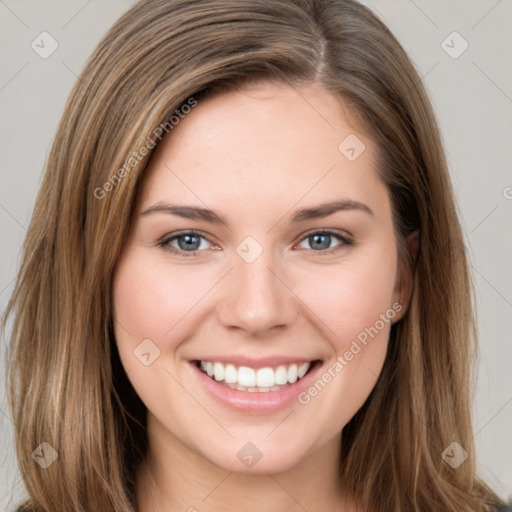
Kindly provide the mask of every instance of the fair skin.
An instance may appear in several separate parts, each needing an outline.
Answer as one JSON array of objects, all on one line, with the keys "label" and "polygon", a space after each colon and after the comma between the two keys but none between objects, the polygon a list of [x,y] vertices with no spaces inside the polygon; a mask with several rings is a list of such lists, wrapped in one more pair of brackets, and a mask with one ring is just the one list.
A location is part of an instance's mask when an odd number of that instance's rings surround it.
[{"label": "fair skin", "polygon": [[[337,474],[342,429],[364,403],[376,382],[384,362],[391,323],[398,321],[405,312],[410,276],[400,272],[388,192],[374,168],[375,147],[370,139],[349,122],[339,100],[318,85],[303,86],[299,93],[288,85],[264,84],[202,100],[161,142],[151,159],[139,193],[130,234],[118,262],[114,282],[115,335],[121,359],[132,385],[148,409],[148,454],[137,475],[138,511],[186,512],[339,510],[355,512],[354,503],[340,491]],[[310,364],[310,371],[301,379],[274,391],[254,392],[234,390],[198,369],[198,360],[258,368]],[[202,219],[189,219],[152,206],[181,205],[213,210],[228,226]],[[353,202],[326,216],[293,220],[296,211],[336,201]],[[350,134],[355,134],[367,147],[353,162],[340,152],[338,145]],[[159,349],[159,357],[146,366],[134,353],[143,340],[150,339],[143,352]],[[378,325],[377,331],[354,356],[347,355],[359,334]],[[198,239],[173,238],[168,235],[191,230],[200,232]],[[318,391],[308,392],[328,371],[327,384]],[[336,234],[311,236],[312,230],[329,229]],[[378,322],[391,312],[392,320]],[[262,456],[255,464],[251,462],[254,455]]]}]

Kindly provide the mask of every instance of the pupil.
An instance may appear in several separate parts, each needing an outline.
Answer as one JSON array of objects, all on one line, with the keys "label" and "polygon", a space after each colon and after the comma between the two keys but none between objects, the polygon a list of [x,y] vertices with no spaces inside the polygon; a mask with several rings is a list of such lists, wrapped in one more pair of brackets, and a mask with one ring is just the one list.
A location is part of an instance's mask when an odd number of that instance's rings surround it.
[{"label": "pupil", "polygon": [[[199,244],[199,238],[195,236],[188,235],[184,235],[178,239],[178,242],[181,249],[186,250],[188,249],[195,250],[198,248]],[[186,242],[182,243],[182,241],[183,240]]]},{"label": "pupil", "polygon": [[321,249],[325,249],[329,247],[330,241],[330,235],[317,234],[312,236],[313,241],[312,246],[314,248]]}]

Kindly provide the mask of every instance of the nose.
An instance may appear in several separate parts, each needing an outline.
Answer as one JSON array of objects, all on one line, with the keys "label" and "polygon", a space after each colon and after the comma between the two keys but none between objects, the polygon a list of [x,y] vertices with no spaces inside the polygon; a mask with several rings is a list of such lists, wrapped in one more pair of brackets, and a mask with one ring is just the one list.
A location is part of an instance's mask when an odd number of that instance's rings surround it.
[{"label": "nose", "polygon": [[254,336],[260,336],[274,330],[279,331],[293,323],[300,310],[300,301],[287,282],[286,273],[282,267],[275,265],[265,252],[255,261],[248,263],[240,258],[235,263],[235,267],[227,276],[228,280],[223,298],[220,302],[218,310],[218,317],[222,325],[230,329],[240,329]]}]

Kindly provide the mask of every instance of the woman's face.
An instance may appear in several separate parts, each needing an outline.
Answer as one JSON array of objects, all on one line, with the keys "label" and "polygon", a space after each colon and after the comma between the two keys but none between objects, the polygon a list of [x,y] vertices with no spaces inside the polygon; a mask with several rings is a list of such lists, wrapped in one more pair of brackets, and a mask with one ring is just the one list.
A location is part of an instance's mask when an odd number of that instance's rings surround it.
[{"label": "woman's face", "polygon": [[148,409],[148,434],[154,450],[176,445],[232,472],[276,472],[285,470],[331,445],[337,445],[342,428],[363,404],[377,381],[385,358],[390,326],[404,314],[397,264],[397,251],[388,192],[374,168],[375,146],[368,137],[351,126],[338,100],[317,84],[295,90],[288,86],[266,84],[200,101],[158,145],[142,182],[131,231],[118,263],[114,284],[115,335],[122,363],[133,386]]}]

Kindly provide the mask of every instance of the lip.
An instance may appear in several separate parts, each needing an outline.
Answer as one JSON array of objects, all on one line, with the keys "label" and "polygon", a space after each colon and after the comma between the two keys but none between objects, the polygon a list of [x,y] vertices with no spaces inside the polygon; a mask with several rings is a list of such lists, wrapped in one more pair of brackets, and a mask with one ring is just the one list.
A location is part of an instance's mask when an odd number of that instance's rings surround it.
[{"label": "lip", "polygon": [[[219,383],[202,372],[197,365],[197,360],[189,361],[190,366],[200,385],[220,404],[234,410],[248,414],[268,414],[282,410],[297,401],[297,396],[308,388],[323,365],[322,360],[304,360],[287,358],[285,363],[281,362],[276,364],[284,364],[300,362],[312,362],[311,368],[303,378],[277,391],[261,392],[255,392],[239,391]],[[256,368],[276,365],[269,362],[275,362],[276,358],[247,362],[247,367],[256,364],[260,365],[251,367]],[[238,365],[244,358],[231,358],[211,359],[207,358],[200,361],[215,361]]]}]

